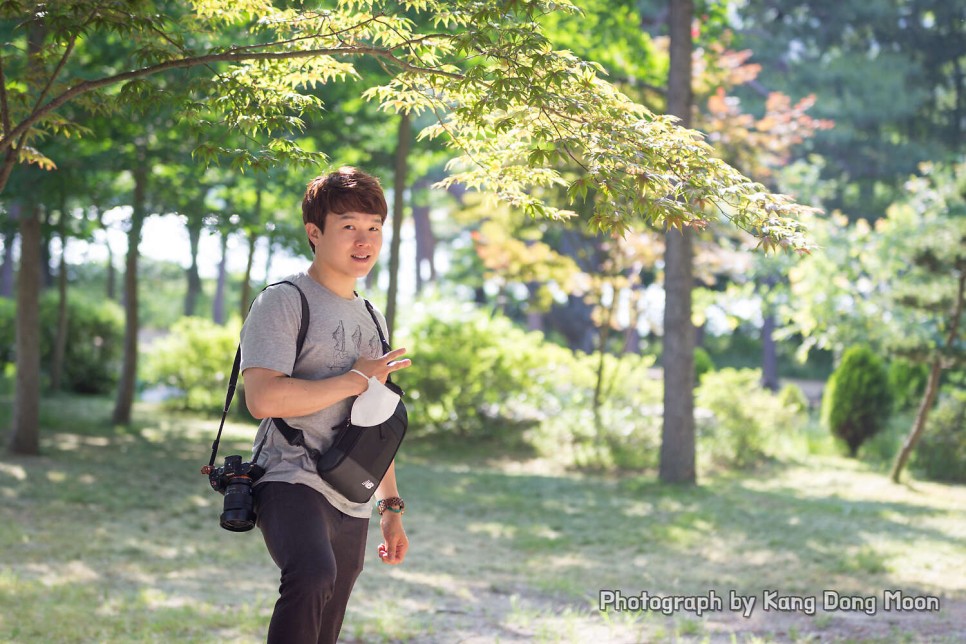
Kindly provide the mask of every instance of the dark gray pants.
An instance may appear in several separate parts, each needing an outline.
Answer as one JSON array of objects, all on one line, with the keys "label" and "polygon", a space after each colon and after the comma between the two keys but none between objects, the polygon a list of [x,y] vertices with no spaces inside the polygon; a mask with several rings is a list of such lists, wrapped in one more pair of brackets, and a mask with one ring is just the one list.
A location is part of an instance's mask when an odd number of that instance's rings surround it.
[{"label": "dark gray pants", "polygon": [[321,493],[304,485],[275,482],[268,482],[255,487],[254,492],[258,524],[272,558],[281,571],[280,596],[276,603],[267,638],[268,644],[334,644],[338,639],[350,593],[363,565],[369,520],[349,516],[335,509]]}]

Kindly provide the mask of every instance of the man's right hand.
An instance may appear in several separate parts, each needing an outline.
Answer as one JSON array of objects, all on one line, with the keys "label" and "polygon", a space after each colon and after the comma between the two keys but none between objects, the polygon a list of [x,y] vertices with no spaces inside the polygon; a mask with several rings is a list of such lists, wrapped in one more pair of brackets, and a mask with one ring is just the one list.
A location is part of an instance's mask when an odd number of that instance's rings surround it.
[{"label": "man's right hand", "polygon": [[361,372],[368,377],[374,377],[380,382],[384,384],[391,373],[407,368],[413,363],[408,358],[400,359],[406,352],[406,348],[398,348],[378,358],[374,359],[359,358],[354,364],[352,368]]}]

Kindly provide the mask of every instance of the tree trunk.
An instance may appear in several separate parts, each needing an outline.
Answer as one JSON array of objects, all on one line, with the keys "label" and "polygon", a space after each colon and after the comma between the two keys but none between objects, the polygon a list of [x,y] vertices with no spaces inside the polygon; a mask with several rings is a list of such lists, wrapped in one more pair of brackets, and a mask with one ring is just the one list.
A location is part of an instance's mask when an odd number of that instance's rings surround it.
[{"label": "tree trunk", "polygon": [[[426,281],[435,281],[437,277],[435,263],[435,256],[436,238],[432,229],[429,205],[418,205],[414,202],[412,209],[416,246],[416,268],[415,272],[416,284],[416,291],[420,293]],[[422,194],[429,188],[429,180],[422,179],[414,185],[414,192],[418,191]],[[423,265],[428,267],[429,274],[427,279],[423,277]]]},{"label": "tree trunk", "polygon": [[966,115],[966,74],[964,74],[960,59],[953,59],[952,64],[953,68],[954,90],[955,97],[953,113],[949,121],[951,130],[950,144],[949,149],[960,149],[963,141],[963,122]]},{"label": "tree trunk", "polygon": [[779,380],[777,348],[774,338],[774,333],[777,326],[774,308],[772,301],[772,293],[778,283],[778,277],[769,274],[760,285],[759,293],[762,299],[763,309],[763,323],[761,332],[762,350],[762,386],[773,391],[779,391]]},{"label": "tree trunk", "polygon": [[763,324],[761,333],[762,345],[762,386],[772,391],[777,391],[779,388],[779,381],[777,351],[777,346],[773,336],[776,326],[775,316],[773,312],[768,309],[763,318]]},{"label": "tree trunk", "polygon": [[117,273],[114,262],[114,257],[113,250],[109,241],[105,243],[107,249],[106,284],[106,295],[107,299],[113,301],[117,299],[116,287]]},{"label": "tree trunk", "polygon": [[942,369],[941,360],[937,355],[931,366],[926,388],[918,409],[912,428],[894,462],[890,475],[893,482],[899,483],[902,471],[906,465],[914,449],[925,429],[928,416],[937,396]]},{"label": "tree trunk", "polygon": [[276,243],[275,239],[276,237],[276,233],[274,229],[268,233],[266,258],[264,268],[264,279],[263,284],[267,284],[271,280],[270,276]]},{"label": "tree trunk", "polygon": [[138,350],[139,313],[138,296],[138,270],[139,246],[143,224],[146,216],[147,164],[145,150],[139,146],[137,153],[137,162],[133,172],[135,181],[130,229],[128,233],[128,247],[126,256],[124,285],[125,325],[124,346],[122,368],[112,421],[116,424],[125,425],[130,424],[136,385]]},{"label": "tree trunk", "polygon": [[226,321],[225,316],[225,294],[227,274],[227,260],[228,234],[222,231],[221,236],[221,258],[219,263],[217,276],[216,289],[213,300],[213,321],[217,324],[224,325]]},{"label": "tree trunk", "polygon": [[7,151],[3,158],[2,166],[0,166],[0,194],[2,194],[8,182],[12,172],[17,163],[16,147],[11,146]]},{"label": "tree trunk", "polygon": [[247,234],[248,246],[247,250],[248,254],[244,275],[241,287],[241,294],[240,298],[239,309],[242,321],[246,319],[249,307],[251,296],[251,277],[254,257],[258,236],[254,229],[250,229]]},{"label": "tree trunk", "polygon": [[604,400],[604,388],[607,348],[610,335],[612,321],[618,301],[616,292],[612,297],[610,305],[603,308],[601,324],[598,330],[598,360],[592,406],[598,449],[604,450],[604,438],[603,423],[601,413]]},{"label": "tree trunk", "polygon": [[957,339],[959,325],[961,321],[966,297],[966,265],[960,267],[960,272],[957,295],[954,311],[944,346],[937,355],[932,364],[926,388],[910,433],[897,456],[890,475],[893,482],[898,483],[902,472],[925,429],[928,416],[937,396],[942,368],[942,352],[952,351]]},{"label": "tree trunk", "polygon": [[385,316],[389,332],[388,340],[391,346],[395,322],[398,292],[398,286],[402,224],[404,213],[406,182],[408,169],[408,159],[411,142],[411,120],[408,114],[401,114],[399,123],[395,161],[392,236],[390,248],[389,271],[389,284]]},{"label": "tree trunk", "polygon": [[641,337],[635,323],[624,330],[624,344],[622,350],[622,354],[627,354],[636,355],[640,353]]},{"label": "tree trunk", "polygon": [[[664,341],[663,359],[664,377],[664,409],[659,474],[661,481],[672,483],[692,483],[696,481],[695,435],[693,386],[694,382],[694,352],[695,332],[692,320],[692,306],[691,297],[693,285],[692,251],[692,233],[686,228],[681,231],[671,230],[666,234]],[[693,0],[670,0],[669,12],[670,58],[668,85],[668,112],[679,117],[682,126],[689,127],[692,102],[691,73]]]},{"label": "tree trunk", "polygon": [[14,272],[13,267],[14,262],[13,255],[13,247],[15,242],[16,236],[15,232],[11,231],[4,235],[4,247],[2,263],[0,266],[0,297],[9,298],[13,297]]},{"label": "tree trunk", "polygon": [[[62,228],[61,237],[62,244],[58,276],[58,293],[59,297],[58,308],[58,322],[51,368],[51,389],[59,392],[62,388],[62,379],[67,343],[68,329],[67,282],[66,248],[68,239]],[[65,212],[61,210],[62,226]]]},{"label": "tree trunk", "polygon": [[116,269],[114,263],[114,255],[112,246],[110,240],[109,228],[105,225],[104,218],[104,211],[98,207],[98,222],[105,235],[104,243],[107,252],[106,273],[106,295],[107,299],[112,301],[116,300]]},{"label": "tree trunk", "polygon": [[51,269],[51,256],[50,246],[52,239],[52,235],[43,231],[50,229],[50,216],[48,211],[43,207],[40,212],[41,218],[42,239],[41,248],[41,258],[40,265],[41,271],[42,289],[46,289],[52,287],[54,283],[53,273]]},{"label": "tree trunk", "polygon": [[190,265],[186,271],[187,287],[184,304],[184,316],[194,316],[198,299],[202,290],[202,285],[199,273],[197,260],[199,251],[200,241],[203,225],[203,221],[197,212],[189,216],[186,226],[189,238],[189,244],[191,259]]},{"label": "tree trunk", "polygon": [[621,353],[636,355],[640,353],[641,345],[641,338],[638,328],[640,320],[640,313],[639,304],[642,296],[643,286],[641,280],[639,279],[632,279],[630,283],[630,296],[628,304],[629,314],[629,322],[627,327],[624,331],[624,340]]},{"label": "tree trunk", "polygon": [[537,306],[537,296],[540,285],[538,282],[528,282],[526,285],[529,295],[528,304],[526,315],[527,327],[529,331],[544,331],[544,314]]},{"label": "tree trunk", "polygon": [[262,206],[263,188],[260,181],[256,188],[256,200],[253,213],[255,221],[260,223],[252,226],[247,232],[248,253],[245,271],[241,287],[241,293],[239,305],[240,316],[242,321],[246,319],[249,309],[250,301],[252,296],[251,279],[255,252],[259,235],[256,231],[262,229]]},{"label": "tree trunk", "polygon": [[33,207],[29,212],[20,211],[19,228],[21,242],[20,261],[17,289],[16,332],[16,374],[12,429],[9,446],[10,451],[16,454],[39,455],[40,358],[40,330],[39,297],[41,282],[40,270],[42,237],[38,209]]}]

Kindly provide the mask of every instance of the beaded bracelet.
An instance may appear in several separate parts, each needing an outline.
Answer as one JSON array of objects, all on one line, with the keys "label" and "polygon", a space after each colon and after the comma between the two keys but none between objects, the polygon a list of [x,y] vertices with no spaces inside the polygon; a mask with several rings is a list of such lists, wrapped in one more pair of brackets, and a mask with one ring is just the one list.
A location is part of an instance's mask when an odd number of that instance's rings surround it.
[{"label": "beaded bracelet", "polygon": [[380,516],[387,510],[397,514],[404,514],[405,508],[405,504],[402,498],[395,496],[380,500],[377,502],[376,507],[377,511]]}]

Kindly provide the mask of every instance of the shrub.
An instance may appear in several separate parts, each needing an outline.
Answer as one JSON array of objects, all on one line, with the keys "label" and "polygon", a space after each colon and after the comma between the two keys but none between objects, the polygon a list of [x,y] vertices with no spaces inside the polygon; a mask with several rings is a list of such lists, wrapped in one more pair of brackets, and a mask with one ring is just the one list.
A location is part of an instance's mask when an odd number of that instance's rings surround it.
[{"label": "shrub", "polygon": [[803,417],[793,406],[782,401],[781,397],[762,387],[760,370],[728,368],[706,374],[696,393],[696,405],[712,414],[709,420],[700,424],[699,443],[713,461],[719,464],[743,468],[752,465],[777,451],[777,433],[798,426]]},{"label": "shrub", "polygon": [[637,472],[658,467],[662,419],[660,407],[656,405],[643,408],[623,407],[609,403],[600,410],[601,424],[597,429],[592,409],[588,407],[568,407],[560,413],[547,417],[529,433],[529,440],[539,455],[555,462],[585,470],[620,470]]},{"label": "shrub", "polygon": [[465,436],[503,423],[490,421],[519,420],[542,410],[532,408],[530,394],[541,380],[531,372],[542,362],[537,352],[542,342],[540,334],[528,333],[517,328],[506,318],[464,307],[450,308],[446,313],[426,310],[409,328],[404,345],[409,348],[418,367],[400,373],[399,382],[412,402],[410,426],[415,430],[443,431]]},{"label": "shrub", "polygon": [[928,477],[935,480],[959,483],[966,483],[966,391],[954,389],[943,395],[937,407],[928,418],[926,428],[914,453],[913,465]]},{"label": "shrub", "polygon": [[914,408],[918,405],[925,390],[929,374],[929,365],[922,363],[916,363],[902,359],[895,359],[888,365],[888,377],[896,409],[904,410]]},{"label": "shrub", "polygon": [[502,444],[525,443],[542,456],[563,464],[595,469],[621,468],[638,470],[656,464],[660,433],[660,416],[646,413],[661,402],[660,382],[647,380],[647,370],[654,362],[653,356],[606,356],[599,426],[592,410],[599,355],[580,354],[545,340],[540,333],[522,331],[502,316],[492,316],[471,307],[435,306],[430,310],[413,310],[415,321],[398,332],[413,355],[414,367],[401,373],[398,380],[410,401],[410,431],[450,433],[465,437],[500,437]]},{"label": "shrub", "polygon": [[168,335],[155,341],[146,351],[147,355],[143,365],[142,376],[146,383],[167,385],[180,391],[181,395],[170,399],[173,404],[182,409],[215,413],[223,408],[228,379],[239,338],[239,328],[237,323],[226,326],[220,326],[207,319],[195,317],[183,317],[175,323]]},{"label": "shrub", "polygon": [[696,347],[694,351],[694,361],[695,383],[700,384],[703,375],[716,369],[715,364],[708,351],[702,347]]},{"label": "shrub", "polygon": [[787,383],[778,391],[777,395],[780,402],[787,407],[798,413],[804,414],[808,412],[810,405],[808,399],[802,388],[792,383]]},{"label": "shrub", "polygon": [[[112,300],[96,299],[69,291],[67,299],[67,334],[62,377],[62,385],[65,390],[87,394],[103,394],[112,391],[117,382],[120,371],[120,362],[123,355],[124,317],[123,309]],[[49,291],[42,295],[40,302],[41,346],[41,361],[48,373],[52,365],[59,315],[59,296],[57,292]]]},{"label": "shrub", "polygon": [[881,359],[868,347],[856,346],[846,351],[839,366],[831,375],[824,391],[821,414],[823,425],[834,435],[845,441],[851,456],[855,456],[860,445],[885,427],[891,412],[892,398],[886,369]]}]

